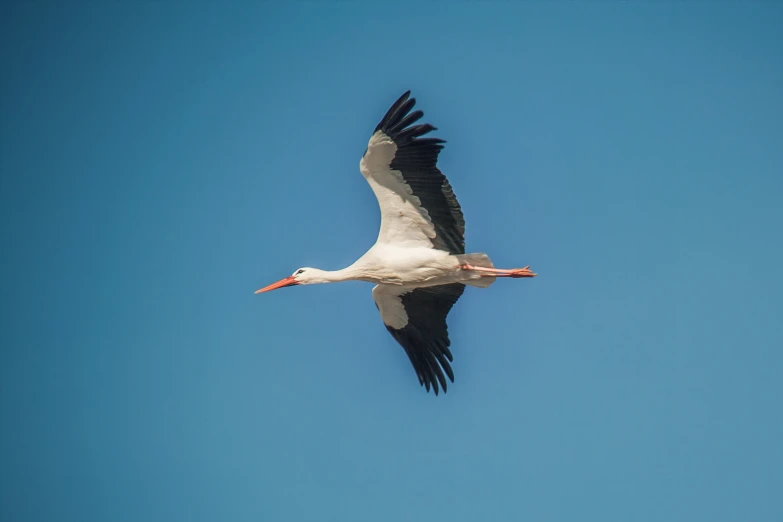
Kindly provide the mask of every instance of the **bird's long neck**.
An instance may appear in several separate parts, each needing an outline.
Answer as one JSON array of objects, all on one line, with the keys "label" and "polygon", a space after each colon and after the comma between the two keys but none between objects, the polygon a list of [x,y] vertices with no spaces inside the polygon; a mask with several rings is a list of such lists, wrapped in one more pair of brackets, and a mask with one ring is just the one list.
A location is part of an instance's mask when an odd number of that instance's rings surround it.
[{"label": "bird's long neck", "polygon": [[366,275],[360,266],[354,265],[338,270],[331,271],[323,270],[319,270],[318,276],[324,283],[341,282],[353,280],[365,280]]}]

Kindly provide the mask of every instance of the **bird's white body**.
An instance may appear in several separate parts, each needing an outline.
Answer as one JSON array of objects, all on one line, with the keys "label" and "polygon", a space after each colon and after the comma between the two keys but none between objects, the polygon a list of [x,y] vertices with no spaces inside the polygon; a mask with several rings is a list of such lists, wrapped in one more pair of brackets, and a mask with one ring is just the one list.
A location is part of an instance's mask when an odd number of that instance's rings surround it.
[{"label": "bird's white body", "polygon": [[458,257],[443,251],[421,246],[402,246],[394,244],[377,243],[352,266],[363,274],[362,280],[375,283],[415,288],[476,280],[480,279],[480,275],[460,269],[461,264]]},{"label": "bird's white body", "polygon": [[325,271],[310,267],[303,267],[304,273],[294,275],[298,284],[312,284],[356,280],[399,287],[415,288],[455,283],[463,283],[483,287],[489,286],[495,277],[482,277],[478,272],[461,269],[463,259],[478,256],[486,256],[482,254],[473,254],[462,256],[455,256],[443,251],[421,247],[402,247],[380,243],[376,243],[370,250],[349,267],[335,271]]},{"label": "bird's white body", "polygon": [[436,128],[428,124],[411,126],[424,115],[421,111],[410,112],[416,101],[407,92],[393,104],[372,135],[360,163],[360,170],[376,197],[380,207],[381,223],[377,241],[365,254],[349,267],[333,272],[306,267],[298,270],[291,276],[258,291],[262,292],[285,286],[357,280],[375,283],[372,294],[382,320],[391,334],[404,348],[417,372],[421,384],[438,392],[438,382],[446,390],[444,371],[453,382],[446,316],[467,285],[486,288],[498,277],[531,277],[535,275],[527,269],[496,270],[487,254],[464,254],[464,218],[450,184],[435,164],[444,141],[436,138],[420,138]]}]

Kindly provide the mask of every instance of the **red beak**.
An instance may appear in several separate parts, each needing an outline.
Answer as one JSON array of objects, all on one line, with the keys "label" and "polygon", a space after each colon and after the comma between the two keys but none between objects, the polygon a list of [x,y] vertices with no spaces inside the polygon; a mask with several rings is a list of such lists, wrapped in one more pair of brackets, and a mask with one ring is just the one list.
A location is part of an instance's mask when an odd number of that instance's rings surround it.
[{"label": "red beak", "polygon": [[263,288],[256,291],[255,294],[257,294],[289,286],[297,285],[299,284],[292,275],[281,280]]}]

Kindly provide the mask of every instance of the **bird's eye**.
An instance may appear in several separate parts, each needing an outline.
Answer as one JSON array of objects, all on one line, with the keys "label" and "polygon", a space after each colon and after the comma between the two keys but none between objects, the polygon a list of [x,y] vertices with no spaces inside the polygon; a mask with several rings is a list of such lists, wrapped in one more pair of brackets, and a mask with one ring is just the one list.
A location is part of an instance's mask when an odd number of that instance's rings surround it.
[{"label": "bird's eye", "polygon": [[304,272],[304,270],[303,269],[299,269],[296,273],[298,275]]}]

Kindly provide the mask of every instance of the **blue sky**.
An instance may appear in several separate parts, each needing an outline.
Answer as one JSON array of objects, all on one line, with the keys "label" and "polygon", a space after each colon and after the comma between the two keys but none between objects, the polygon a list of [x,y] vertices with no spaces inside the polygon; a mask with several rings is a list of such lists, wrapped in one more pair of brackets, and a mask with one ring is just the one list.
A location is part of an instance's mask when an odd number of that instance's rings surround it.
[{"label": "blue sky", "polygon": [[[0,328],[0,519],[19,521],[372,521],[433,520],[770,521],[783,519],[783,414],[782,242],[783,142],[783,7],[776,2],[404,3],[141,2],[50,5],[15,2],[0,6],[0,254],[3,295]],[[456,382],[438,398],[421,390],[405,355],[381,324],[366,282],[311,286],[254,296],[253,291],[307,265],[333,270],[348,265],[374,243],[379,222],[377,205],[357,166],[370,134],[390,103],[409,88],[447,145],[440,162],[466,213],[468,251],[487,251],[498,267],[533,266],[536,280],[500,280],[488,290],[468,289],[449,317]]]}]

